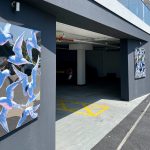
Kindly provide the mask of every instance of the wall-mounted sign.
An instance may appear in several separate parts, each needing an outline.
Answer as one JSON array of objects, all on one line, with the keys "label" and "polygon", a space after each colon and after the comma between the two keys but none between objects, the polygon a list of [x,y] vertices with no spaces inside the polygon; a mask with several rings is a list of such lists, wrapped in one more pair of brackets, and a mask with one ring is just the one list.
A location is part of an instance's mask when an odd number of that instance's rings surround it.
[{"label": "wall-mounted sign", "polygon": [[146,73],[145,58],[145,49],[143,48],[136,48],[135,51],[135,79],[139,79],[145,77],[146,77]]},{"label": "wall-mounted sign", "polygon": [[41,33],[38,31],[25,28],[9,24],[10,23],[4,23],[0,22],[0,138],[14,130],[19,128],[32,120],[37,118],[40,105],[40,68],[41,46],[40,48],[41,42]]}]

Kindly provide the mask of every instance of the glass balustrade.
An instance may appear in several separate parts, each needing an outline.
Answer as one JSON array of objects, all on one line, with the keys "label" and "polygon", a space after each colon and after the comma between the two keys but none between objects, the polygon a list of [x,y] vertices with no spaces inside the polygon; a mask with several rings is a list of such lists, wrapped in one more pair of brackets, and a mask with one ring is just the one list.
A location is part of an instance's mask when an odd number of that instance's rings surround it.
[{"label": "glass balustrade", "polygon": [[142,20],[147,24],[150,25],[150,10],[143,1],[144,0],[117,0],[121,3],[131,11]]}]

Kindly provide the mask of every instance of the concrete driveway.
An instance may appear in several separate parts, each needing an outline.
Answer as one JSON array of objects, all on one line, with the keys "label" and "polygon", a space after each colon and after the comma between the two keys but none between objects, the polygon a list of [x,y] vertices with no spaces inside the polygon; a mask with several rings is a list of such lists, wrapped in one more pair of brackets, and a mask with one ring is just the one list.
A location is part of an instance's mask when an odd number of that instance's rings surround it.
[{"label": "concrete driveway", "polygon": [[[94,89],[94,93],[89,87],[78,88],[80,87],[73,87],[80,89],[75,89],[76,93],[69,87],[60,87],[59,95],[57,95],[57,106],[56,137],[56,150],[90,150],[93,148],[99,150],[99,149],[103,150],[110,150],[110,147],[112,147],[111,150],[113,150],[111,140],[114,141],[114,136],[108,134],[110,133],[130,114],[137,106],[143,102],[147,95],[144,96],[129,102],[120,101],[116,95],[116,101],[114,95],[111,100],[111,96],[108,98],[103,98],[106,96],[102,96],[99,89]],[[121,141],[119,134],[126,126],[118,130],[116,129],[119,133],[115,134],[116,139],[120,139]],[[108,149],[108,142],[111,145]],[[123,140],[124,134],[121,137]],[[119,142],[115,142],[118,144],[119,144]],[[110,136],[111,139],[108,138]],[[106,147],[105,149],[104,144]],[[97,99],[100,98],[102,99]]]}]

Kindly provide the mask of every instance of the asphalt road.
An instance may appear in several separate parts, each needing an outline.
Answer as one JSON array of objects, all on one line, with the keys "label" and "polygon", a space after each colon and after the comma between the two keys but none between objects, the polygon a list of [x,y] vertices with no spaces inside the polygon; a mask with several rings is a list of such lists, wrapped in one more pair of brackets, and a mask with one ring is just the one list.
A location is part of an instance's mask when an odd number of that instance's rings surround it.
[{"label": "asphalt road", "polygon": [[118,125],[108,134],[91,150],[117,150],[118,147],[123,140],[134,125],[141,115],[143,112],[142,120],[141,118],[139,122],[137,125],[129,135],[125,141],[123,143],[121,150],[150,150],[150,108],[149,106],[146,112],[144,112],[145,109],[148,105],[150,101],[150,96],[148,96],[145,100],[128,115],[122,122]]}]

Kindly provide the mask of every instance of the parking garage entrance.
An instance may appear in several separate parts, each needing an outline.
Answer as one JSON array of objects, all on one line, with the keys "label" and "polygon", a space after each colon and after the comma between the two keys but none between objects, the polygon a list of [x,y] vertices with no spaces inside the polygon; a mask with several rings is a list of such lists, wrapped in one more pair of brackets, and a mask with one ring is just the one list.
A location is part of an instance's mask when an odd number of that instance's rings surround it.
[{"label": "parking garage entrance", "polygon": [[101,114],[106,109],[107,111],[107,106],[103,108],[103,106],[95,106],[95,108],[84,109],[88,106],[97,102],[103,99],[116,100],[120,100],[120,53],[119,40],[115,38],[96,33],[60,23],[57,23],[57,31],[56,36],[57,43],[56,62],[57,70],[56,74],[57,90],[57,104],[56,119],[58,120],[63,118],[73,113],[76,113],[82,116],[83,115],[96,116]]}]

